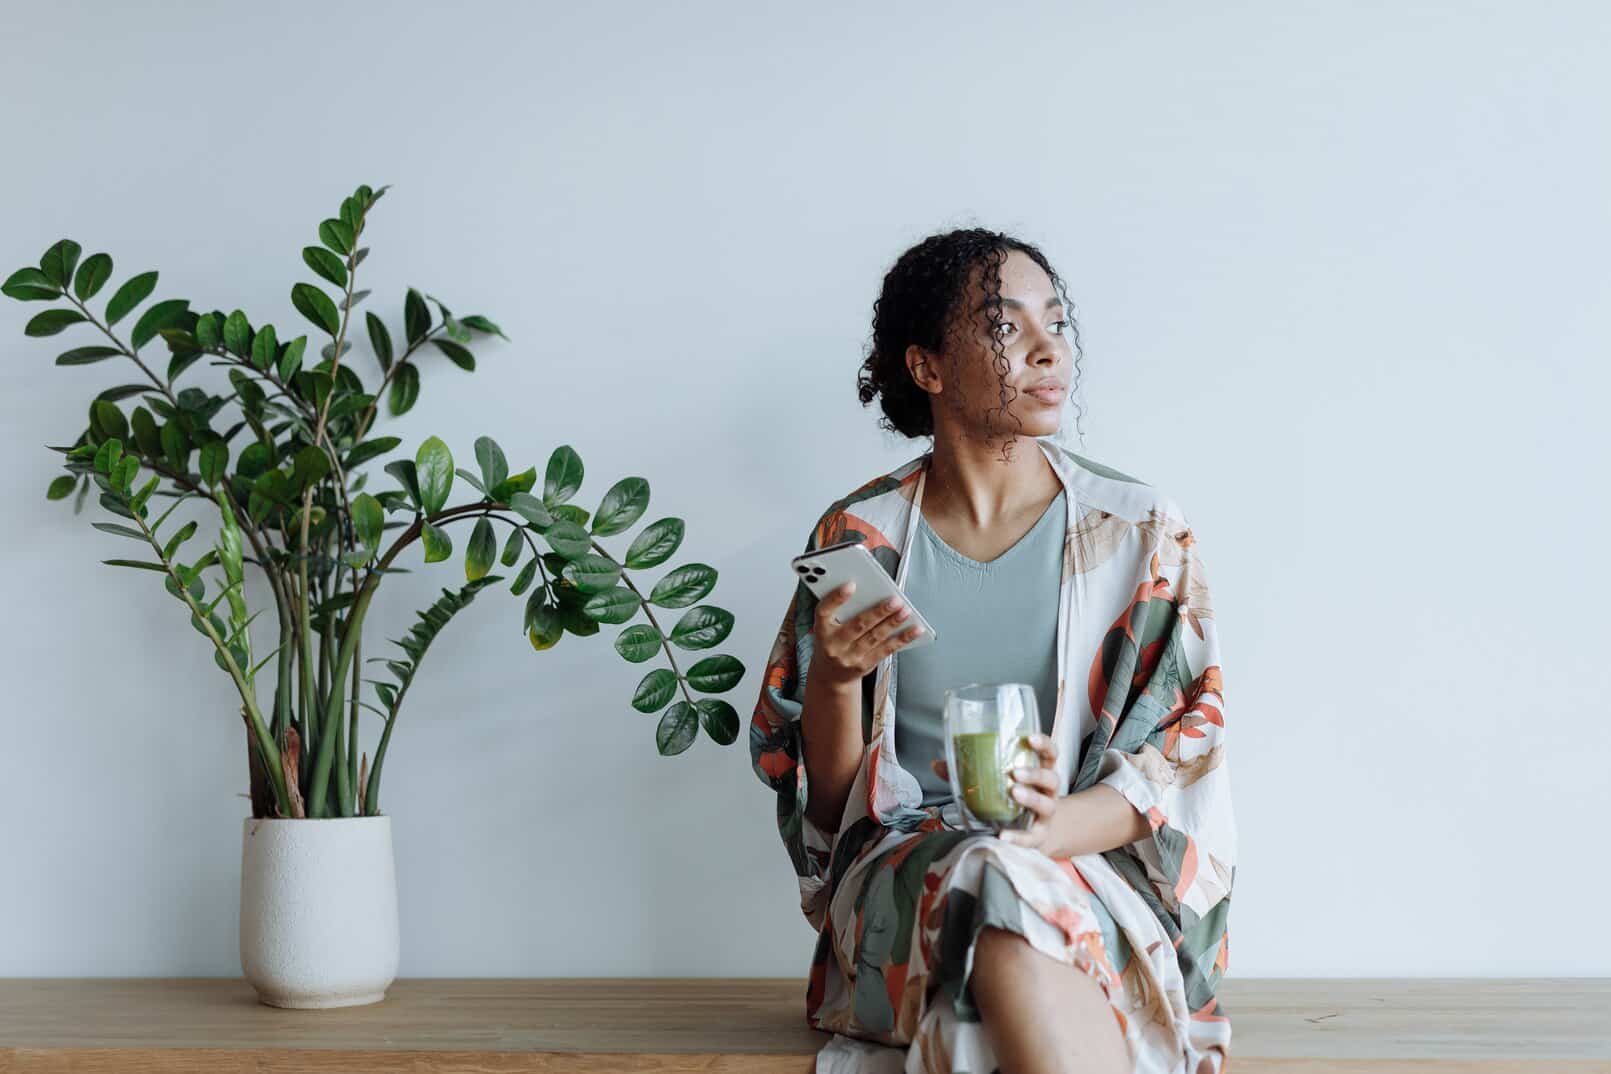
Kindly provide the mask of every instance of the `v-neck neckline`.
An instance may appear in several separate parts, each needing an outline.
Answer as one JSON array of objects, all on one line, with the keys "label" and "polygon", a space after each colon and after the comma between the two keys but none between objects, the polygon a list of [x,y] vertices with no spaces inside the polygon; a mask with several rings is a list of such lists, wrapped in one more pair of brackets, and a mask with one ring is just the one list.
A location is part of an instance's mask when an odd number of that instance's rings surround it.
[{"label": "v-neck neckline", "polygon": [[1010,557],[1030,543],[1054,513],[1059,501],[1066,496],[1066,490],[1060,487],[1058,493],[1047,505],[1035,522],[1010,546],[991,560],[981,561],[965,555],[952,546],[928,523],[921,510],[917,509],[917,525],[941,552],[958,561],[964,566],[986,572],[999,567]]}]

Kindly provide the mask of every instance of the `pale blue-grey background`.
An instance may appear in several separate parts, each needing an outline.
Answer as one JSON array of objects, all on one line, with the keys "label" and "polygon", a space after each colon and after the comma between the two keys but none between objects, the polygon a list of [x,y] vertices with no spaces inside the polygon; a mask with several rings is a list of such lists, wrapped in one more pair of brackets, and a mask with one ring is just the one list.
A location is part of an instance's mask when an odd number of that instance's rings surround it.
[{"label": "pale blue-grey background", "polygon": [[[445,438],[466,462],[476,435],[494,434],[520,468],[572,443],[587,462],[584,507],[629,473],[652,481],[651,513],[688,519],[685,560],[717,564],[747,678],[731,695],[747,728],[764,661],[794,583],[786,565],[826,503],[922,450],[881,432],[853,394],[874,295],[892,258],[931,230],[978,222],[1040,242],[1070,282],[1085,339],[1086,452],[1175,496],[1197,527],[1221,623],[1240,844],[1230,969],[1234,975],[1583,975],[1611,971],[1611,936],[1585,911],[1608,886],[1604,736],[1607,325],[1611,322],[1611,15],[1598,3],[1154,4],[1134,11],[1100,4],[101,4],[18,6],[0,39],[7,164],[0,171],[0,272],[25,265],[63,235],[114,255],[119,275],[160,268],[160,294],[295,325],[288,296],[316,227],[358,183],[395,184],[371,218],[368,305],[398,326],[407,285],[499,320],[514,342],[483,346],[474,376],[429,358],[420,405],[380,431]],[[744,741],[658,758],[650,718],[627,706],[637,676],[601,635],[537,655],[520,632],[520,599],[483,595],[430,652],[388,756],[383,802],[396,827],[405,976],[805,974],[813,942]],[[128,548],[42,496],[94,390],[127,378],[111,365],[57,369],[52,356],[89,338],[24,339],[31,304],[2,303],[6,532],[1,644],[10,699],[0,720],[0,975],[238,974],[236,889],[246,763],[233,693],[175,605],[149,576],[99,565]],[[414,610],[463,577],[457,561],[391,580],[371,616],[372,637],[400,636]]]}]

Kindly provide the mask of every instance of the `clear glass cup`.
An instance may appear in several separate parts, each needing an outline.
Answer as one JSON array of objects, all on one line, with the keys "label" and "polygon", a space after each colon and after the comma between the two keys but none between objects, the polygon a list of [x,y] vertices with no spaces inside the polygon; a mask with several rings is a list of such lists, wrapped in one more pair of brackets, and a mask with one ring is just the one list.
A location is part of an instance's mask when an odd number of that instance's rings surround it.
[{"label": "clear glass cup", "polygon": [[973,683],[945,690],[944,727],[945,751],[951,790],[962,828],[974,831],[995,831],[1026,828],[1034,819],[1034,812],[1010,795],[1017,781],[1010,776],[1013,767],[1039,767],[1040,756],[1030,743],[1029,736],[1041,730],[1035,692],[1031,685],[1022,683]]}]

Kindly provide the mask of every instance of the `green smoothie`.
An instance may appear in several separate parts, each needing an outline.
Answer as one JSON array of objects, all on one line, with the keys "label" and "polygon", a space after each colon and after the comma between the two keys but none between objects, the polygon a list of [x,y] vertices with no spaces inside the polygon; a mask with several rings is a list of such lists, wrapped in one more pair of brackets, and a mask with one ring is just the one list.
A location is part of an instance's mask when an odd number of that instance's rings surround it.
[{"label": "green smoothie", "polygon": [[1015,820],[1026,807],[1011,797],[1010,791],[1015,782],[1010,775],[1011,769],[1019,766],[1036,768],[1040,762],[1026,735],[1016,739],[1004,738],[993,731],[961,733],[953,737],[953,747],[958,766],[957,775],[966,806],[975,817],[988,822],[1007,823]]}]

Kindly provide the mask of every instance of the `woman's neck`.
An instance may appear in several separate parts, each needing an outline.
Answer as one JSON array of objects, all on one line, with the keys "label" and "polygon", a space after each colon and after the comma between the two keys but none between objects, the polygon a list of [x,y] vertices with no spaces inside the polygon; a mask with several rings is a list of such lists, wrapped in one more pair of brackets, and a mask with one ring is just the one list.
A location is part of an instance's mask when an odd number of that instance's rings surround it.
[{"label": "woman's neck", "polygon": [[985,531],[999,522],[1030,512],[1043,511],[1062,489],[1062,483],[1039,441],[1020,435],[1009,460],[1003,461],[999,443],[990,447],[972,441],[962,442],[936,437],[925,482],[922,508],[926,516],[953,518]]}]

